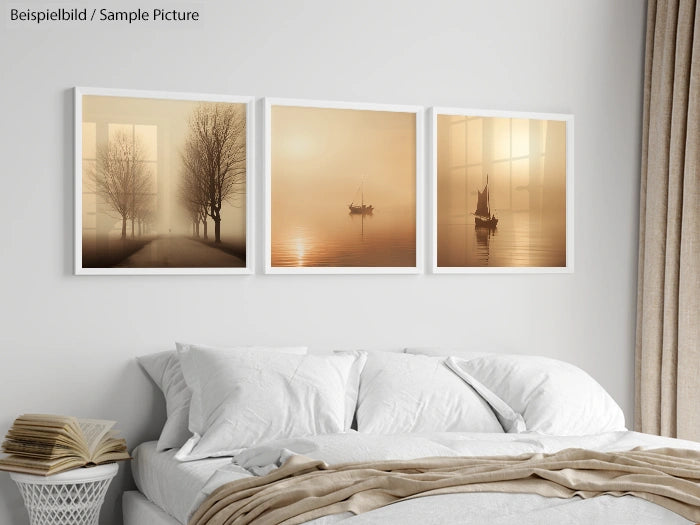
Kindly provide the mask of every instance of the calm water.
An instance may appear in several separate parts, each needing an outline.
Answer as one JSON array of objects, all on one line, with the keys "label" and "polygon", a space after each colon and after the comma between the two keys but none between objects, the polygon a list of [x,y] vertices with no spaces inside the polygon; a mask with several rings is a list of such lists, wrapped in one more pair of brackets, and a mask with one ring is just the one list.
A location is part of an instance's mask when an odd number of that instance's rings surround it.
[{"label": "calm water", "polygon": [[377,209],[370,215],[350,214],[347,206],[333,205],[276,215],[285,217],[272,222],[271,262],[273,267],[411,267],[416,266],[415,231],[415,212],[396,209]]},{"label": "calm water", "polygon": [[566,228],[564,223],[542,220],[526,211],[496,211],[499,220],[497,228],[491,231],[487,228],[475,227],[473,215],[453,216],[448,224],[440,224],[438,228],[438,266],[443,267],[553,267],[566,266]]}]

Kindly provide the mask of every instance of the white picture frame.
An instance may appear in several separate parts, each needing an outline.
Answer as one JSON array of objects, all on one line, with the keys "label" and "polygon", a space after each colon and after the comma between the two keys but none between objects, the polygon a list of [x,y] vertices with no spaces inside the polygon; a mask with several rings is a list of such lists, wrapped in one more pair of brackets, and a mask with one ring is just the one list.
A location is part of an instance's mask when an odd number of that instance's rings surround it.
[{"label": "white picture frame", "polygon": [[[430,179],[430,248],[431,274],[459,274],[472,273],[479,274],[500,273],[573,273],[574,269],[574,116],[570,114],[519,112],[447,107],[435,107],[429,109],[430,146],[429,151]],[[438,116],[449,116],[464,117],[466,126],[466,119],[501,119],[541,121],[550,121],[563,122],[565,126],[565,197],[565,247],[563,252],[565,256],[565,264],[553,266],[542,265],[522,266],[501,265],[497,266],[461,265],[439,265],[439,238],[438,165]],[[510,142],[509,148],[513,147],[513,129],[511,123]],[[466,152],[464,167],[466,179],[467,167]],[[467,135],[465,130],[465,152],[467,147]],[[445,242],[445,246],[454,246],[454,243]],[[514,157],[510,156],[511,167]]]},{"label": "white picture frame", "polygon": [[[424,146],[424,106],[398,105],[282,98],[265,97],[263,101],[263,165],[264,175],[263,179],[265,200],[264,207],[264,273],[269,274],[417,274],[423,272],[424,262]],[[271,130],[272,108],[277,106],[368,111],[409,113],[415,116],[415,265],[409,266],[286,266],[273,265],[272,256],[272,153]]]},{"label": "white picture frame", "polygon": [[[74,167],[75,171],[74,200],[74,274],[79,275],[152,275],[225,274],[242,275],[253,274],[255,270],[255,192],[256,176],[255,147],[256,143],[255,126],[255,98],[251,96],[235,96],[225,95],[88,87],[74,87]],[[217,255],[214,259],[227,261],[220,266],[169,266],[165,265],[133,267],[109,266],[99,267],[84,265],[84,239],[83,220],[86,216],[83,212],[83,180],[84,176],[83,131],[83,101],[85,96],[108,97],[121,97],[127,99],[149,99],[155,101],[172,101],[214,103],[229,103],[245,105],[245,192],[240,194],[245,198],[245,240],[242,248],[245,260],[243,266],[226,266],[229,262],[238,263],[242,257],[238,256],[235,262],[234,250],[230,249],[228,254],[223,256]],[[144,117],[143,122],[116,121],[116,125],[127,126],[130,122],[133,126],[153,124],[151,117]],[[161,145],[161,134],[156,127],[156,138],[159,150]],[[112,115],[106,115],[101,123],[112,124]],[[173,207],[174,190],[170,190],[168,198]],[[158,231],[158,236],[166,235],[165,231]],[[240,241],[236,249],[240,254]],[[183,127],[183,123],[178,121],[178,126]],[[95,140],[95,150],[97,151],[97,140]],[[172,133],[171,129],[162,134]],[[156,171],[161,167],[156,163]],[[160,198],[156,189],[156,199]],[[96,237],[98,228],[94,226]],[[170,165],[169,170],[177,169]],[[158,171],[159,178],[164,175]],[[170,228],[167,235],[173,233]],[[207,259],[208,265],[213,259]],[[221,223],[226,218],[220,217]]]}]

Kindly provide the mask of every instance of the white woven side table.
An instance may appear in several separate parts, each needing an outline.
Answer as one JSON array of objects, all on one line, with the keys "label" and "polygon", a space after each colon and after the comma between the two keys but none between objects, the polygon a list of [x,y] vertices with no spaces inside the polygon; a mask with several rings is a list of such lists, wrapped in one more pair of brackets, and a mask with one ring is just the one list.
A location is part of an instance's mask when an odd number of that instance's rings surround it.
[{"label": "white woven side table", "polygon": [[49,476],[40,476],[11,472],[10,476],[18,485],[28,512],[31,525],[97,525],[101,506],[110,483],[118,470],[118,464],[113,463],[91,467],[75,469]]}]

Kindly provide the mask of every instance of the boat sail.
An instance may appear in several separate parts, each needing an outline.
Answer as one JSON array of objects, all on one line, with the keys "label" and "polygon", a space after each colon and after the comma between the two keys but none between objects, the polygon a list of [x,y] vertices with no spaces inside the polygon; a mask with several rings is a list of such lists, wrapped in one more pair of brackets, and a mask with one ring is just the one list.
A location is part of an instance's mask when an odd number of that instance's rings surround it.
[{"label": "boat sail", "polygon": [[349,204],[348,206],[351,214],[360,214],[364,215],[367,214],[372,214],[373,210],[374,209],[372,205],[365,205],[364,203],[363,182],[358,189],[361,193],[361,204],[354,204],[354,201]]},{"label": "boat sail", "polygon": [[487,181],[483,191],[478,191],[477,207],[474,213],[475,217],[475,226],[482,227],[495,228],[499,220],[491,213],[488,186],[488,173],[487,175]]}]

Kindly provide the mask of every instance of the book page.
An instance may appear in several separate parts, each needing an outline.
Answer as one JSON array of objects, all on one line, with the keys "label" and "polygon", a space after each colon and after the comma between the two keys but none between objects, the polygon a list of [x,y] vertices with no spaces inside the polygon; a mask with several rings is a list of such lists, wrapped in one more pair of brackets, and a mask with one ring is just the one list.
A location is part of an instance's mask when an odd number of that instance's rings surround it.
[{"label": "book page", "polygon": [[52,426],[65,426],[74,422],[76,418],[72,416],[59,415],[53,414],[44,414],[32,413],[30,414],[24,414],[17,417],[15,421],[16,424],[35,424],[43,427]]},{"label": "book page", "polygon": [[10,455],[5,457],[0,458],[0,471],[18,472],[45,476],[54,473],[82,466],[85,464],[84,460],[73,456],[48,459],[40,459],[15,455]]},{"label": "book page", "polygon": [[115,421],[91,419],[78,419],[78,423],[82,432],[91,458],[95,450],[102,439],[114,425]]},{"label": "book page", "polygon": [[92,456],[93,461],[100,463],[114,459],[130,459],[128,452],[126,441],[122,438],[119,437],[117,431],[112,430],[103,438]]}]

